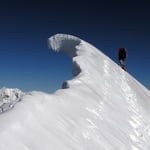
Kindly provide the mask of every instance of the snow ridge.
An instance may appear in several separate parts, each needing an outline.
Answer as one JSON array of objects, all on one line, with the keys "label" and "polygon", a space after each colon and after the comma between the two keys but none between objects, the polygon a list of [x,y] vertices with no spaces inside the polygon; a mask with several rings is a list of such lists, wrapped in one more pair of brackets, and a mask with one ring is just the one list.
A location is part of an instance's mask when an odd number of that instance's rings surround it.
[{"label": "snow ridge", "polygon": [[30,95],[25,95],[20,103],[11,111],[0,116],[0,142],[1,140],[0,149],[5,150],[51,150],[72,150],[70,149],[79,150],[150,150],[150,92],[134,78],[122,69],[115,63],[111,59],[106,56],[99,50],[93,46],[77,37],[71,35],[61,34],[56,34],[48,39],[49,48],[55,51],[63,51],[72,58],[73,64],[73,71],[74,78],[71,80],[65,81],[62,86],[65,89],[59,89],[52,95],[40,92],[31,92]]}]

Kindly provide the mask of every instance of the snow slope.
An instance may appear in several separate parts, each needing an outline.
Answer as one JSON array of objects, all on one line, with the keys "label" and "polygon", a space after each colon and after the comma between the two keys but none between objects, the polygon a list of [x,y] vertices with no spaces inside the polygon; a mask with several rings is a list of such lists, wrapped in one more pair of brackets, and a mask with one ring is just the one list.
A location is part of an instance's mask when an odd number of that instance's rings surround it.
[{"label": "snow slope", "polygon": [[0,150],[150,150],[150,92],[131,76],[96,48],[88,43],[74,36],[61,34],[58,34],[48,39],[49,48],[58,51],[62,51],[72,57],[73,63],[73,68],[72,72],[74,76],[73,80],[66,81],[62,84],[63,89],[58,90],[52,95],[40,92],[33,92],[29,95],[25,95],[22,101],[17,104],[12,110],[0,115]]}]

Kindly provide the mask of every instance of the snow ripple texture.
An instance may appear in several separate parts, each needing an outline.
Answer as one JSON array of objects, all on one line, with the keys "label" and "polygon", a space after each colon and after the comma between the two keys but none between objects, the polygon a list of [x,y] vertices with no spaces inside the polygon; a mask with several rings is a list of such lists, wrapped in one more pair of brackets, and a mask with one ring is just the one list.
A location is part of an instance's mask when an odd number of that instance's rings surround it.
[{"label": "snow ripple texture", "polygon": [[64,52],[72,58],[73,66],[73,71],[74,79],[66,81],[62,84],[63,89],[58,90],[52,95],[40,92],[33,92],[29,95],[25,95],[20,103],[17,104],[15,108],[8,112],[1,115],[0,118],[0,142],[1,140],[0,149],[3,150],[150,150],[150,92],[128,73],[123,70],[114,62],[95,47],[77,37],[71,35],[57,34],[48,39],[49,48],[58,52],[60,51]]}]

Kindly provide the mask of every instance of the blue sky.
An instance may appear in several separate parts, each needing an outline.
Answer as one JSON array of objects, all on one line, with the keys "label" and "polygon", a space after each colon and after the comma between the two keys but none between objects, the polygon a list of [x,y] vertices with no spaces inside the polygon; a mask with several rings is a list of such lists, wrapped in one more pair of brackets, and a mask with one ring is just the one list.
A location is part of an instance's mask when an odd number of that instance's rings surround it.
[{"label": "blue sky", "polygon": [[63,33],[75,35],[97,47],[116,62],[117,62],[117,51],[118,47],[125,47],[128,51],[128,57],[126,61],[128,72],[132,74],[138,80],[148,88],[150,89],[150,71],[149,67],[150,63],[150,51],[149,47],[150,39],[149,37],[150,33],[150,9],[150,4],[145,1],[140,2],[132,1],[97,1],[89,1],[85,2],[77,1],[53,1],[55,2],[35,0],[18,1],[8,1],[0,2],[0,65],[1,70],[0,77],[0,87],[20,88],[24,91],[38,90],[48,92],[50,93],[61,87],[62,82],[72,78],[71,71],[72,63],[69,57],[62,53],[56,53],[48,49],[47,44],[47,39],[51,36],[57,33]]}]

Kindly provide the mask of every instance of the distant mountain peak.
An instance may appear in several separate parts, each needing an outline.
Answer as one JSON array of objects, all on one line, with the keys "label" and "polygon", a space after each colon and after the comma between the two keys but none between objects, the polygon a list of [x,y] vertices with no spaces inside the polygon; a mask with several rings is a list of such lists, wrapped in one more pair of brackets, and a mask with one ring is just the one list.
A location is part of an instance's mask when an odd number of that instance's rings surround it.
[{"label": "distant mountain peak", "polygon": [[14,107],[14,106],[17,102],[21,100],[21,99],[24,94],[22,91],[16,88],[12,89],[13,88],[8,88],[4,87],[0,89],[0,111],[3,112],[8,110]]}]

